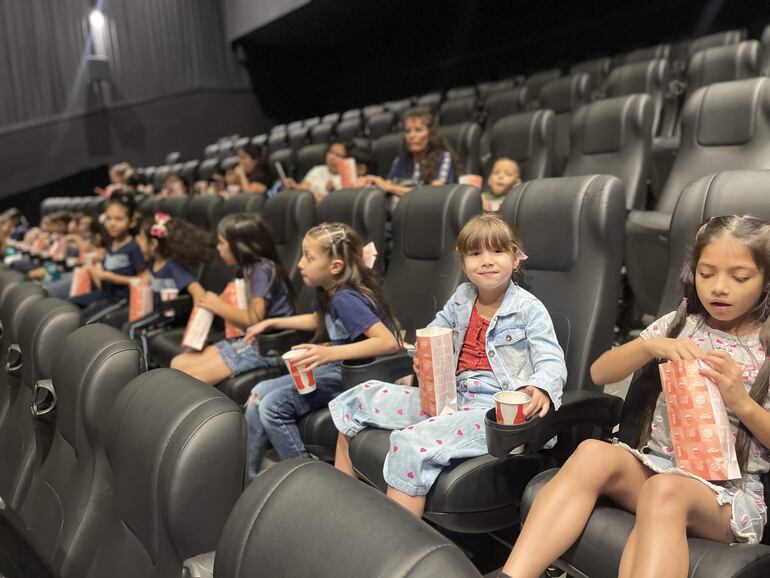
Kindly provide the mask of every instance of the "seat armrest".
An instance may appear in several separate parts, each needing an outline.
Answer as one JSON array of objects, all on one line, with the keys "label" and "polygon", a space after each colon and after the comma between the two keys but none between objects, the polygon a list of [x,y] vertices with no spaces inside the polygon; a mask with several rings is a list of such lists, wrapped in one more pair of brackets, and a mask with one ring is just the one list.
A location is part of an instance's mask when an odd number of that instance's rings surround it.
[{"label": "seat armrest", "polygon": [[544,418],[535,417],[519,426],[507,426],[496,423],[494,409],[488,411],[485,420],[488,450],[494,457],[505,458],[513,448],[526,444],[524,454],[535,454],[552,438],[574,426],[591,425],[601,428],[607,436],[620,421],[623,400],[615,395],[585,391],[570,391],[564,393],[561,408],[557,411],[550,411]]},{"label": "seat armrest", "polygon": [[216,553],[212,551],[188,559],[184,561],[183,566],[182,578],[213,578],[214,562]]},{"label": "seat armrest", "polygon": [[261,356],[270,357],[280,355],[291,349],[292,346],[304,343],[308,343],[313,337],[313,333],[289,329],[260,334],[257,341]]},{"label": "seat armrest", "polygon": [[[13,562],[9,568],[3,566],[2,570],[10,570],[9,574],[0,574],[7,578],[52,578],[56,575],[48,566],[46,562],[39,557],[31,545],[28,536],[28,531],[25,524],[14,510],[7,508],[0,497],[0,542],[3,546],[3,551],[13,553]],[[14,569],[20,573],[13,573]]]},{"label": "seat armrest", "polygon": [[173,313],[174,317],[181,318],[189,316],[193,307],[193,300],[191,295],[181,295],[171,300],[159,302],[158,309],[163,312],[171,310]]},{"label": "seat armrest", "polygon": [[392,382],[401,377],[413,374],[413,358],[403,349],[395,354],[373,358],[344,361],[342,365],[342,383],[343,389],[349,389],[367,380],[378,380],[388,382]]},{"label": "seat armrest", "polygon": [[641,233],[649,233],[661,235],[667,239],[668,235],[672,214],[658,211],[640,211],[634,210],[629,213],[626,226],[626,236]]}]

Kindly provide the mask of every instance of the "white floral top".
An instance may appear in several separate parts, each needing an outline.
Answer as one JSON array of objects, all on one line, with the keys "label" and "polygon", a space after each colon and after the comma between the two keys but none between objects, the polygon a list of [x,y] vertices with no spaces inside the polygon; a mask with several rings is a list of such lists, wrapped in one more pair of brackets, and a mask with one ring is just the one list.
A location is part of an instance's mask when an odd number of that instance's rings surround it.
[{"label": "white floral top", "polygon": [[[758,339],[758,333],[738,338],[722,331],[714,329],[706,325],[702,317],[695,315],[689,315],[678,338],[694,341],[703,351],[716,350],[727,351],[742,369],[745,387],[750,389],[765,358],[765,352]],[[661,392],[657,400],[651,427],[651,438],[647,445],[652,451],[661,455],[673,456],[673,447],[664,396]],[[752,437],[746,473],[761,474],[770,470],[770,451],[757,440]],[[640,338],[645,339],[657,337],[665,337],[676,312],[672,312],[657,320],[641,332]],[[739,422],[738,418],[728,408],[728,415],[732,428],[733,436],[735,439]],[[765,401],[764,407],[770,412],[770,401]]]}]

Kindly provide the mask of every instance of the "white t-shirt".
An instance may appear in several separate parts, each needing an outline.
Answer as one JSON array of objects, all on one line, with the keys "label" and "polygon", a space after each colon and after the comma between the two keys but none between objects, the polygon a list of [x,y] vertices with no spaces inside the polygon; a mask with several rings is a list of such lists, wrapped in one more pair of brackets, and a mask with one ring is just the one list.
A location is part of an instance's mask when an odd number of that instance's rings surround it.
[{"label": "white t-shirt", "polygon": [[335,190],[341,189],[341,182],[339,174],[333,175],[325,164],[316,166],[310,169],[302,181],[310,182],[311,192],[318,195],[324,196],[328,193],[327,184],[329,180],[331,180]]},{"label": "white t-shirt", "polygon": [[[749,391],[765,358],[765,353],[756,334],[748,335],[738,338],[722,331],[714,329],[706,325],[700,316],[689,315],[678,338],[692,341],[704,352],[714,349],[728,352],[741,369],[745,387]],[[651,437],[647,445],[654,452],[664,456],[673,456],[673,446],[664,397],[662,393],[658,397],[653,415]],[[760,474],[770,470],[770,451],[752,435],[746,473]],[[675,312],[671,312],[655,321],[640,333],[640,338],[666,337],[669,327],[675,316]],[[739,419],[728,407],[727,412],[734,438],[736,437]],[[764,409],[770,410],[770,399],[764,402]]]}]

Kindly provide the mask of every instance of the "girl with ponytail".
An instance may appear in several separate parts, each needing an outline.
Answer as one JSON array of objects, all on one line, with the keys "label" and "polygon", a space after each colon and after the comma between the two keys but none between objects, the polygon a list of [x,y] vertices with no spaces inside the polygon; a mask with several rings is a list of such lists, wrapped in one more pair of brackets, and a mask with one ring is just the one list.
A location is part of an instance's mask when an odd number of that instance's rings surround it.
[{"label": "girl with ponytail", "polygon": [[[692,252],[682,271],[684,297],[676,310],[651,323],[635,340],[601,355],[590,368],[595,384],[616,383],[640,369],[639,382],[645,400],[641,418],[641,435],[637,448],[594,440],[584,441],[557,474],[538,495],[502,574],[517,577],[538,576],[578,539],[599,496],[607,496],[619,506],[636,514],[636,523],[624,549],[619,568],[619,576],[688,576],[688,535],[726,543],[736,542],[759,543],[768,518],[760,476],[770,471],[770,404],[768,400],[770,361],[764,356],[770,345],[770,223],[753,217],[733,215],[711,218],[697,231]],[[657,366],[662,361],[698,358],[705,363],[701,373],[716,384],[727,408],[742,478],[725,482],[711,482],[676,468],[667,412]]]}]

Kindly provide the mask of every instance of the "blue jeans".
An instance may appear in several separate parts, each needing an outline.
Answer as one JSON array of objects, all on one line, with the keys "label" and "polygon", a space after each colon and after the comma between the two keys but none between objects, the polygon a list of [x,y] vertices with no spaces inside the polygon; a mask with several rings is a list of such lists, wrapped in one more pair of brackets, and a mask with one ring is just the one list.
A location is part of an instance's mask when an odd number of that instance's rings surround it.
[{"label": "blue jeans", "polygon": [[259,404],[248,402],[245,414],[248,427],[249,443],[249,477],[254,478],[259,470],[269,440],[282,460],[298,457],[309,457],[298,429],[297,421],[312,411],[326,407],[331,400],[341,392],[341,366],[338,362],[317,367],[314,371],[316,386],[315,392],[303,395],[298,392],[291,376],[287,375],[260,382],[251,391],[259,397]]}]

